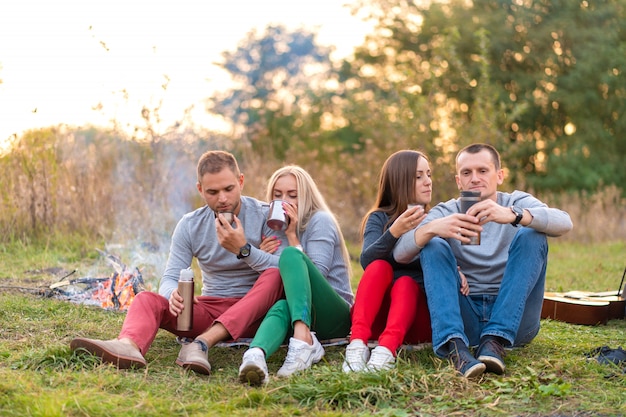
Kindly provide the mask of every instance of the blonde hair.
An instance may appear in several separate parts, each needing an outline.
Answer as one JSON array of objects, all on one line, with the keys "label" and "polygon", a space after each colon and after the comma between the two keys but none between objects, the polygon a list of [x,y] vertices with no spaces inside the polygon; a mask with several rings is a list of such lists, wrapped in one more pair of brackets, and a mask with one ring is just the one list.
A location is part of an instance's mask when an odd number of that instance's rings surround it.
[{"label": "blonde hair", "polygon": [[296,180],[297,189],[298,219],[298,228],[297,233],[299,237],[306,229],[311,218],[316,211],[324,211],[330,214],[333,221],[336,227],[342,249],[343,258],[346,263],[349,275],[351,278],[351,263],[349,254],[342,231],[335,215],[330,209],[315,182],[308,172],[301,167],[296,165],[287,165],[275,171],[269,179],[266,194],[267,201],[273,200],[273,193],[275,185],[279,178],[288,175],[292,175]]}]

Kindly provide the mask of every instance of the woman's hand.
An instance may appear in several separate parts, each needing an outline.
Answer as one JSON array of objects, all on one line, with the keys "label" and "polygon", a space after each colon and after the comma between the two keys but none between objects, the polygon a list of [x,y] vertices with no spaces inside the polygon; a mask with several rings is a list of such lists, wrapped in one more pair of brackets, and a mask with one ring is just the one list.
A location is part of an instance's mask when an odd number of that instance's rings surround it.
[{"label": "woman's hand", "polygon": [[268,237],[262,236],[262,241],[259,247],[262,251],[264,251],[270,254],[274,254],[280,246],[281,242],[281,240],[276,236],[270,236]]},{"label": "woman's hand", "polygon": [[283,204],[283,208],[286,214],[289,219],[289,224],[285,231],[290,246],[294,246],[300,244],[299,240],[297,236],[298,214],[298,208],[294,205],[290,203],[285,201]]},{"label": "woman's hand", "polygon": [[421,205],[417,205],[413,207],[410,207],[397,218],[394,222],[389,229],[390,233],[395,237],[398,238],[407,232],[416,228],[422,221],[426,216],[424,209]]},{"label": "woman's hand", "polygon": [[468,296],[470,292],[469,284],[468,284],[466,276],[463,273],[460,268],[460,266],[457,266],[460,278],[460,291],[464,296]]}]

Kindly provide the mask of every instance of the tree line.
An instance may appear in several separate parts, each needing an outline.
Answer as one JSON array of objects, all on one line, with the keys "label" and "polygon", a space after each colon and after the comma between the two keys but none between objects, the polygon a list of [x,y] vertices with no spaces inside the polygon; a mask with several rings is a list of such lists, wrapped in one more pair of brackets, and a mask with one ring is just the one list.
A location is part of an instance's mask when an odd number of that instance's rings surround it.
[{"label": "tree line", "polygon": [[[145,213],[167,213],[165,224],[146,224],[141,230],[166,230],[180,213],[200,203],[194,194],[195,162],[202,151],[213,147],[233,151],[242,163],[248,195],[263,196],[264,181],[276,167],[288,162],[302,165],[314,175],[333,207],[348,226],[356,223],[373,202],[379,168],[387,155],[400,148],[418,148],[430,155],[435,177],[435,202],[456,196],[453,169],[455,152],[469,142],[488,142],[500,149],[508,176],[504,189],[523,188],[554,199],[575,199],[588,210],[601,193],[619,232],[625,227],[623,208],[626,149],[624,111],[626,101],[625,0],[585,1],[482,0],[423,3],[403,0],[358,0],[351,7],[375,22],[375,29],[351,56],[337,62],[331,59],[332,47],[318,45],[315,33],[270,25],[263,33],[250,32],[235,51],[225,51],[219,65],[233,77],[234,85],[207,98],[207,111],[224,119],[232,129],[227,135],[180,123],[165,132],[155,131],[150,123],[151,110],[141,109],[146,122],[141,140],[120,131],[82,127],[68,130],[56,127],[29,132],[16,139],[11,152],[0,158],[2,179],[0,227],[6,236],[21,236],[50,228],[85,230],[101,235],[157,219]],[[357,237],[350,229],[346,236]]]}]

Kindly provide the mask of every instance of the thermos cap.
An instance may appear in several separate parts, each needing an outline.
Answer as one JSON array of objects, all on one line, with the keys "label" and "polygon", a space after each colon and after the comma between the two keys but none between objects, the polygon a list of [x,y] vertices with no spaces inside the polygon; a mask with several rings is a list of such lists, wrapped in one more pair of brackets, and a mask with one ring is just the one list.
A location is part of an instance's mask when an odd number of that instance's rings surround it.
[{"label": "thermos cap", "polygon": [[460,193],[461,197],[480,197],[480,191],[461,191]]},{"label": "thermos cap", "polygon": [[182,281],[193,281],[194,278],[194,274],[192,269],[190,268],[186,268],[188,269],[181,269],[180,274],[179,280]]}]

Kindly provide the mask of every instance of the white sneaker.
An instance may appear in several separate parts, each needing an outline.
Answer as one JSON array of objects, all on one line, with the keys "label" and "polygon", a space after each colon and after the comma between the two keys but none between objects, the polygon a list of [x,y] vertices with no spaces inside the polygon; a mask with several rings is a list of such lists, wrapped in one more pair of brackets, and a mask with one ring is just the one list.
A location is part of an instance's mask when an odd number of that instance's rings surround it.
[{"label": "white sneaker", "polygon": [[303,341],[291,338],[289,343],[287,356],[282,366],[277,372],[277,376],[286,377],[291,375],[296,372],[310,368],[315,363],[319,362],[325,353],[323,348],[313,332],[312,331],[313,346]]},{"label": "white sneaker", "polygon": [[347,373],[352,372],[359,372],[365,370],[368,361],[370,357],[370,352],[368,347],[361,339],[355,339],[346,347],[345,358],[342,367],[343,372]]},{"label": "white sneaker", "polygon": [[373,371],[387,370],[392,369],[395,365],[395,358],[391,351],[387,348],[379,345],[372,350],[370,358],[366,366],[368,370]]},{"label": "white sneaker", "polygon": [[259,348],[250,348],[244,353],[241,365],[239,369],[239,379],[242,383],[256,386],[264,384],[269,381],[269,374],[263,350]]}]

